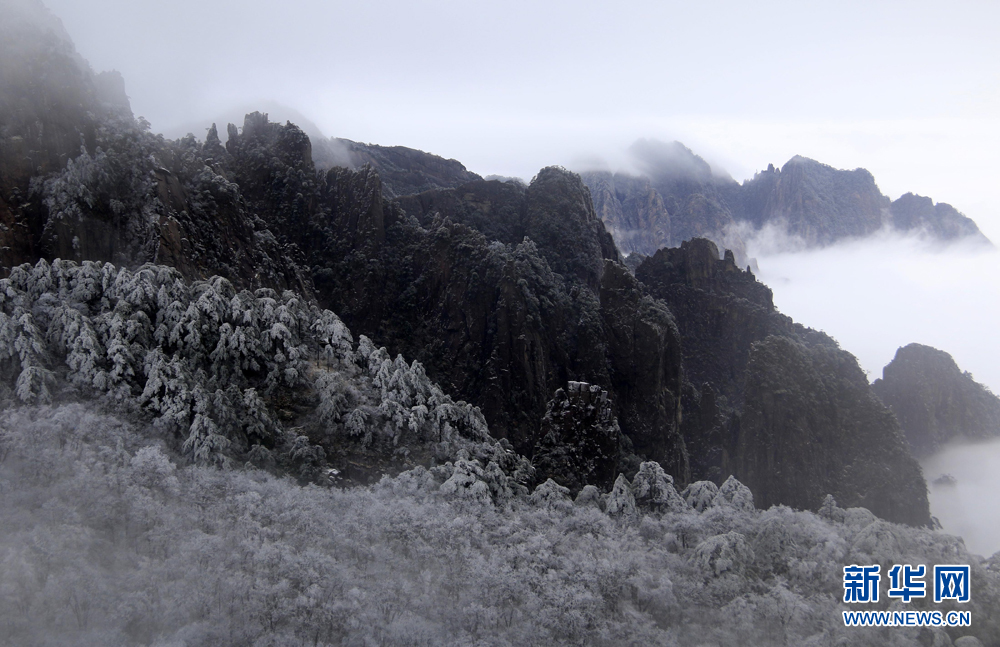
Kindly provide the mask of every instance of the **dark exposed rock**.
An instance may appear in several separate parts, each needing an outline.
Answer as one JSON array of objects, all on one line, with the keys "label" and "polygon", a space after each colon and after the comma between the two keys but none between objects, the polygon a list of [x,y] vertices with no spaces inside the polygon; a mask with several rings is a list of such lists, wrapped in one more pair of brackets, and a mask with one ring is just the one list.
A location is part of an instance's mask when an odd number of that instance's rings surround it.
[{"label": "dark exposed rock", "polygon": [[408,215],[414,217],[424,227],[430,226],[436,217],[443,216],[456,223],[462,223],[482,233],[487,239],[513,245],[522,242],[527,233],[527,187],[516,183],[508,183],[490,180],[466,183],[453,190],[433,190],[399,198],[397,202]]},{"label": "dark exposed rock", "polygon": [[883,370],[883,377],[873,382],[872,389],[896,415],[915,454],[922,456],[932,453],[951,440],[960,438],[971,439],[985,439],[1000,435],[1000,399],[982,385],[976,382],[969,373],[961,371],[949,354],[931,347],[918,344],[910,344],[898,349],[894,358]]},{"label": "dark exposed rock", "polygon": [[752,273],[739,269],[731,255],[720,260],[716,245],[704,238],[683,242],[680,247],[663,249],[644,261],[636,270],[636,278],[646,286],[653,297],[663,300],[676,318],[683,344],[683,361],[687,379],[696,384],[710,383],[718,394],[732,400],[740,400],[744,372],[751,344],[773,333],[790,329],[791,321],[775,310],[770,289],[756,280]]},{"label": "dark exposed rock", "polygon": [[345,249],[346,260],[329,256],[325,264],[334,269],[328,282],[317,274],[319,293],[354,327],[423,362],[432,377],[481,407],[495,435],[508,438],[519,452],[530,453],[539,439],[539,426],[549,394],[568,380],[585,380],[609,389],[622,428],[640,454],[661,458],[679,480],[686,478],[686,458],[677,428],[680,365],[676,329],[666,309],[643,297],[638,283],[617,262],[617,251],[587,202],[587,193],[578,177],[558,169],[544,169],[529,187],[493,181],[476,181],[452,190],[430,191],[398,201],[406,213],[388,230],[385,248],[357,257]]},{"label": "dark exposed rock", "polygon": [[383,146],[360,143],[345,139],[335,139],[331,142],[339,147],[337,162],[344,161],[351,169],[357,169],[367,164],[375,168],[383,180],[385,196],[389,198],[414,194],[434,189],[453,188],[469,182],[483,179],[478,175],[469,171],[457,160],[444,158],[422,151],[401,146]]},{"label": "dark exposed rock", "polygon": [[579,176],[554,167],[541,170],[528,187],[527,202],[526,235],[540,246],[554,271],[577,280],[593,290],[597,291],[606,260],[620,261],[620,257],[612,239],[594,212],[589,193]]},{"label": "dark exposed rock", "polygon": [[745,381],[744,377],[752,344],[770,335],[789,332],[793,327],[792,321],[775,310],[770,290],[756,280],[752,273],[738,269],[731,254],[720,260],[716,245],[704,238],[683,242],[679,248],[662,249],[644,261],[636,270],[636,276],[654,298],[663,300],[675,317],[680,335],[684,370],[682,431],[689,452],[692,478],[721,480],[726,476],[724,463],[727,451],[733,451],[729,438],[733,415],[742,409]]},{"label": "dark exposed rock", "polygon": [[[635,274],[653,296],[664,300],[676,318],[680,333],[685,377],[682,429],[694,479],[720,479],[732,473],[752,489],[759,508],[778,503],[815,509],[829,492],[847,504],[867,506],[883,517],[921,524],[927,520],[926,490],[919,468],[907,451],[897,424],[873,394],[855,358],[824,334],[801,327],[774,309],[770,290],[735,264],[731,254],[720,261],[714,243],[696,238],[675,249],[662,249],[640,265]],[[895,491],[896,495],[882,494],[880,487]]]},{"label": "dark exposed rock", "polygon": [[620,261],[620,256],[614,242],[595,213],[586,188],[578,176],[555,167],[541,170],[528,187],[513,183],[479,181],[463,185],[452,191],[432,191],[400,200],[400,204],[407,213],[426,224],[438,214],[481,231],[487,238],[516,245],[526,237],[535,242],[553,270],[571,280],[576,280],[597,292],[605,259]]},{"label": "dark exposed rock", "polygon": [[787,337],[773,336],[754,344],[747,372],[745,406],[739,425],[732,471],[752,490],[758,508],[780,503],[800,508],[817,509],[829,493],[845,507],[866,507],[880,517],[896,522],[918,525],[930,522],[925,482],[920,467],[908,451],[896,419],[873,394],[855,358],[845,351],[826,345],[808,346]]},{"label": "dark exposed rock", "polygon": [[569,382],[566,389],[558,389],[548,404],[541,426],[541,438],[535,448],[533,462],[538,482],[549,478],[569,489],[574,496],[586,485],[595,485],[609,491],[618,474],[619,458],[621,451],[621,433],[607,392],[598,386],[580,382]]},{"label": "dark exposed rock", "polygon": [[688,452],[680,432],[681,410],[679,399],[682,387],[680,338],[675,320],[663,303],[646,295],[638,282],[622,265],[607,261],[600,291],[600,308],[606,342],[611,384],[617,404],[617,416],[637,451],[646,458],[658,461],[681,483],[687,483],[690,477]]}]

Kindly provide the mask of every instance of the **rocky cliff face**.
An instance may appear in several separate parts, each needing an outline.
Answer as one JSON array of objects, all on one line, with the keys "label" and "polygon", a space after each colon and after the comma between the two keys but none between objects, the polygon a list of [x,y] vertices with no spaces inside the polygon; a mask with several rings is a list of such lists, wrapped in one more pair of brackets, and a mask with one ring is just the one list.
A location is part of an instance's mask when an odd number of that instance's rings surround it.
[{"label": "rocky cliff face", "polygon": [[959,212],[947,203],[934,203],[932,199],[911,193],[907,193],[891,203],[890,210],[893,226],[901,231],[925,231],[938,239],[946,241],[962,239],[969,239],[988,244],[988,240],[972,220]]},{"label": "rocky cliff face", "polygon": [[985,387],[975,381],[969,373],[961,371],[950,354],[931,347],[918,344],[910,344],[897,350],[895,357],[883,370],[883,377],[873,382],[872,389],[896,415],[914,452],[919,456],[931,454],[949,441],[955,439],[985,439],[1000,435],[1000,400]]},{"label": "rocky cliff face", "polygon": [[717,478],[732,473],[744,483],[760,483],[753,491],[758,507],[779,503],[816,509],[826,494],[872,509],[878,515],[908,523],[925,523],[929,518],[926,490],[919,467],[908,451],[897,423],[872,392],[855,358],[824,334],[801,327],[774,309],[770,290],[736,265],[730,252],[720,261],[713,242],[695,239],[676,249],[662,249],[637,267],[636,276],[656,298],[663,299],[678,320],[685,376],[683,435],[691,458],[692,479]]},{"label": "rocky cliff face", "polygon": [[742,398],[742,377],[747,365],[750,346],[771,334],[791,330],[791,321],[775,310],[770,289],[756,280],[752,273],[738,268],[730,251],[721,259],[714,243],[703,238],[683,242],[679,248],[662,249],[644,261],[636,270],[636,278],[646,286],[653,297],[663,300],[676,318],[682,342],[685,376],[695,384],[710,383],[718,394],[736,402]]},{"label": "rocky cliff face", "polygon": [[784,336],[772,336],[753,345],[747,369],[745,403],[734,434],[733,473],[753,490],[758,508],[781,502],[795,507],[816,509],[828,493],[849,506],[866,507],[881,517],[901,523],[917,525],[930,521],[926,487],[920,468],[908,450],[898,422],[873,393],[855,357],[831,344],[809,344]]},{"label": "rocky cliff face", "polygon": [[671,229],[671,219],[661,195],[652,186],[648,178],[636,177],[621,173],[589,172],[582,175],[591,192],[593,201],[596,210],[623,255],[638,253],[648,255],[663,247],[673,246],[674,241]]},{"label": "rocky cliff face", "polygon": [[800,238],[810,245],[826,245],[845,238],[866,236],[878,230],[888,218],[889,200],[879,191],[871,174],[865,170],[841,171],[802,156],[795,156],[779,170],[771,168],[746,182],[739,193],[740,203],[736,209],[738,219],[748,222],[758,229],[768,223],[783,225],[789,234]]},{"label": "rocky cliff face", "polygon": [[387,231],[386,245],[347,262],[332,257],[329,261],[335,275],[329,283],[317,278],[317,289],[349,322],[421,360],[435,378],[482,407],[495,435],[508,438],[517,450],[530,455],[539,439],[540,425],[550,394],[569,380],[587,381],[606,389],[623,431],[640,455],[661,458],[679,480],[687,477],[687,460],[678,428],[680,359],[676,327],[666,309],[646,298],[638,284],[619,263],[617,251],[593,210],[580,178],[558,168],[543,169],[529,187],[493,181],[472,182],[453,190],[436,190],[398,200],[403,212]]}]

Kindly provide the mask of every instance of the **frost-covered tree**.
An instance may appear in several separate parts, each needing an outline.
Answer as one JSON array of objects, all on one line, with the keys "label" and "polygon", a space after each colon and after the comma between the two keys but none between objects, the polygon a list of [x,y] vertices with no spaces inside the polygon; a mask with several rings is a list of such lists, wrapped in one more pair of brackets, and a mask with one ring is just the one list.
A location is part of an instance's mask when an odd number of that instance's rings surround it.
[{"label": "frost-covered tree", "polygon": [[[175,269],[148,264],[132,270],[106,263],[41,260],[34,266],[15,267],[0,286],[0,397],[28,403],[75,397],[81,390],[95,392],[123,410],[144,412],[158,428],[178,437],[184,452],[197,462],[219,465],[257,464],[284,467],[301,478],[321,481],[330,455],[319,443],[341,456],[356,450],[376,452],[410,468],[419,460],[451,461],[461,454],[485,467],[490,499],[505,502],[531,482],[533,474],[528,462],[491,437],[480,409],[448,397],[427,375],[420,363],[393,358],[362,335],[355,349],[352,334],[334,313],[320,309],[291,291],[239,290],[221,276],[188,284]],[[287,420],[279,423],[278,408]],[[301,411],[289,419],[289,409]]]},{"label": "frost-covered tree", "polygon": [[730,506],[738,510],[750,512],[755,511],[752,492],[733,476],[729,476],[720,488],[713,501],[713,505],[718,506]]},{"label": "frost-covered tree", "polygon": [[689,506],[683,498],[678,494],[673,485],[673,478],[665,472],[659,464],[653,461],[648,461],[641,464],[638,472],[632,482],[632,489],[637,505],[657,512],[680,512],[688,510]]},{"label": "frost-covered tree", "polygon": [[[102,412],[93,404],[20,405],[0,412],[0,645],[49,644],[310,644],[455,645],[475,643],[577,645],[581,644],[860,645],[949,644],[976,640],[985,645],[1000,641],[1000,582],[996,561],[969,554],[960,539],[935,530],[886,523],[863,509],[846,509],[844,523],[781,506],[765,510],[740,510],[727,503],[679,512],[634,509],[633,523],[623,524],[594,505],[572,505],[559,485],[544,483],[533,497],[517,492],[503,507],[492,498],[489,471],[465,456],[429,469],[417,467],[369,486],[349,488],[304,487],[256,469],[218,470],[183,460],[156,429]],[[975,618],[973,626],[934,631],[845,627],[842,622],[843,565],[881,558],[924,564],[971,564],[974,598],[962,606]],[[627,500],[632,486],[622,476],[616,498]]]},{"label": "frost-covered tree", "polygon": [[701,512],[715,504],[715,500],[720,488],[710,481],[698,481],[689,485],[682,491],[681,495],[689,505],[699,512]]},{"label": "frost-covered tree", "polygon": [[638,515],[635,498],[631,486],[623,475],[620,473],[607,499],[606,510],[609,515],[620,520],[625,523],[629,523],[635,521]]}]

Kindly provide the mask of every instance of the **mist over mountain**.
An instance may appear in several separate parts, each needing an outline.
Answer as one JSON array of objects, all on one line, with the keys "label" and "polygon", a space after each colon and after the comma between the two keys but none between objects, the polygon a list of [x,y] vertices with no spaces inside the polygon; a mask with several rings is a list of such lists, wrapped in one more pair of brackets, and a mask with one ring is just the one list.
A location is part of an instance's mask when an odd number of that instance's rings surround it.
[{"label": "mist over mountain", "polygon": [[[882,643],[882,635],[841,626],[842,568],[848,563],[971,563],[976,584],[975,627],[904,633],[942,642],[973,634],[990,643],[1000,636],[998,561],[969,554],[959,539],[932,528],[926,483],[898,420],[870,385],[857,359],[830,337],[782,315],[737,246],[721,248],[709,238],[733,234],[751,202],[764,226],[800,207],[790,233],[814,244],[865,228],[882,197],[865,171],[841,172],[798,157],[764,179],[738,184],[678,144],[638,143],[633,149],[647,176],[581,175],[549,165],[528,182],[485,180],[458,162],[418,150],[319,137],[256,110],[198,137],[165,138],[131,113],[120,76],[93,73],[51,15],[35,0],[4,0],[0,109],[0,480],[3,497],[1,601],[7,644],[56,639],[77,643],[310,644],[629,643],[686,644],[709,633],[719,644]],[[655,231],[657,249],[626,264],[612,219],[615,202]],[[903,202],[909,223],[963,223],[947,208],[910,198]],[[141,591],[163,591],[121,611]],[[902,381],[903,398],[924,397]]]}]

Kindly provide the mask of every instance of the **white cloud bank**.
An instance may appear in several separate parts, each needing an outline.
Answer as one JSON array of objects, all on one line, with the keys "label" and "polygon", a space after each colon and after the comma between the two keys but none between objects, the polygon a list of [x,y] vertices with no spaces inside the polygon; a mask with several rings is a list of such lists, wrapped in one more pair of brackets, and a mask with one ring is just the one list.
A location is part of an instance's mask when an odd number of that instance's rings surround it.
[{"label": "white cloud bank", "polygon": [[787,251],[772,238],[759,237],[751,242],[749,252],[758,259],[761,280],[773,289],[776,307],[802,324],[827,332],[840,342],[841,346],[856,355],[872,380],[881,376],[882,367],[890,361],[898,348],[915,341],[951,353],[960,367],[996,393],[1000,393],[1000,251],[975,245],[956,244],[942,248],[918,237],[884,233],[874,237],[810,251]]},{"label": "white cloud bank", "polygon": [[[1000,550],[1000,497],[995,496],[1000,489],[1000,438],[987,443],[959,444],[949,447],[921,463],[929,485],[929,496],[932,514],[939,519],[945,532],[963,537],[969,550],[987,557]],[[953,485],[936,485],[932,482],[944,474],[949,474],[956,479]]]}]

